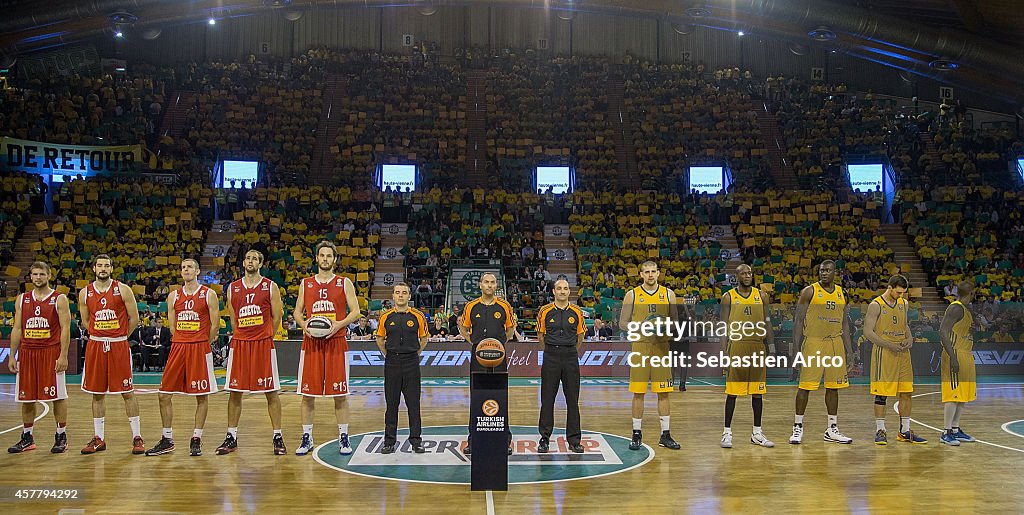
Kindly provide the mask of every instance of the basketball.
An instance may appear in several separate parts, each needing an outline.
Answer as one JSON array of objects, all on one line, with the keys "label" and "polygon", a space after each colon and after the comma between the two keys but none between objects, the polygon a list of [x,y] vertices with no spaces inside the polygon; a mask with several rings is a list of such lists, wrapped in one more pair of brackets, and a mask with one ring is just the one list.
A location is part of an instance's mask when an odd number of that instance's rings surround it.
[{"label": "basketball", "polygon": [[491,368],[501,365],[505,358],[505,349],[503,344],[495,338],[486,338],[479,343],[474,352],[477,362],[484,367]]},{"label": "basketball", "polygon": [[325,317],[321,316],[316,316],[311,318],[307,322],[307,332],[312,336],[318,338],[325,338],[330,334],[332,327],[331,321]]}]

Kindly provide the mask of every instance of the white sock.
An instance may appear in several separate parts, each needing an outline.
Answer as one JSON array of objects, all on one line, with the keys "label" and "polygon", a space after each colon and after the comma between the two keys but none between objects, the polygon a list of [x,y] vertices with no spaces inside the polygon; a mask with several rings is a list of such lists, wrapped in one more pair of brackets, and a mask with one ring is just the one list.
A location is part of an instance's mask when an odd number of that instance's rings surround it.
[{"label": "white sock", "polygon": [[64,427],[58,426],[56,429],[56,434],[64,434],[66,431],[66,426]]},{"label": "white sock", "polygon": [[236,427],[229,427],[228,429],[227,427],[227,432],[232,438],[237,439],[237,432],[238,428]]},{"label": "white sock", "polygon": [[339,434],[342,434],[347,435],[348,433],[348,429],[349,425],[347,424],[338,424]]},{"label": "white sock", "polygon": [[757,434],[761,434],[762,432],[762,428],[759,426],[753,426],[753,429],[752,433],[756,435]]},{"label": "white sock", "polygon": [[167,427],[163,428],[162,433],[163,438],[167,438],[168,440],[172,440],[173,438],[172,433],[172,429],[170,428],[165,428]]},{"label": "white sock", "polygon": [[905,433],[909,431],[910,431],[910,417],[900,417],[900,428],[901,432]]},{"label": "white sock", "polygon": [[27,433],[31,435],[33,432],[33,426],[24,426],[23,431],[25,433]]},{"label": "white sock", "polygon": [[660,424],[662,432],[669,431],[670,429],[670,416],[659,416]]},{"label": "white sock", "polygon": [[723,433],[724,434],[732,434],[731,427],[725,427]]},{"label": "white sock", "polygon": [[964,410],[965,403],[956,403],[956,411],[953,417],[952,423],[952,427],[956,430],[960,430],[960,418]]},{"label": "white sock", "polygon": [[280,436],[282,436],[282,430],[280,429],[274,429],[273,432],[275,437]]},{"label": "white sock", "polygon": [[133,436],[133,437],[141,437],[141,431],[140,416],[135,416],[133,417],[129,417],[128,419]]},{"label": "white sock", "polygon": [[302,427],[303,433],[312,436],[313,427],[312,423],[308,425],[302,425]]},{"label": "white sock", "polygon": [[803,424],[804,416],[805,415],[795,415],[795,424]]},{"label": "white sock", "polygon": [[837,425],[837,415],[828,415],[828,427],[832,427],[833,425]]},{"label": "white sock", "polygon": [[634,431],[638,431],[641,430],[642,420],[641,418],[633,418],[632,421],[632,427]]},{"label": "white sock", "polygon": [[104,439],[105,421],[105,417],[101,417],[97,418],[94,418],[94,435],[98,437],[102,440]]},{"label": "white sock", "polygon": [[200,438],[202,437],[203,429],[195,428],[193,434],[193,438]]},{"label": "white sock", "polygon": [[884,431],[886,429],[885,426],[885,419],[876,419],[876,430],[880,430]]},{"label": "white sock", "polygon": [[953,428],[953,419],[955,415],[958,408],[958,403],[952,402],[948,402],[944,404],[943,413],[944,411],[944,430],[949,431]]}]

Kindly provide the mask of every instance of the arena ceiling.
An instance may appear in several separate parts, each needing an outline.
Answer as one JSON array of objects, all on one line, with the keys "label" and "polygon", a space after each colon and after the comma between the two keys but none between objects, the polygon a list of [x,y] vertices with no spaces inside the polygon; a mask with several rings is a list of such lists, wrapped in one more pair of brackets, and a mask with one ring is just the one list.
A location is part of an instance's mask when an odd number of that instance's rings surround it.
[{"label": "arena ceiling", "polygon": [[661,19],[671,22],[681,34],[691,25],[747,32],[787,41],[795,53],[815,45],[824,45],[852,55],[944,82],[990,93],[1024,112],[1024,41],[1024,13],[1019,0],[538,0],[112,0],[36,2],[4,1],[4,15],[0,23],[0,65],[8,64],[20,54],[78,41],[113,31],[114,21],[132,23],[137,30],[218,18],[244,16],[275,9],[286,13],[312,9],[365,7],[369,8],[414,6],[424,15],[435,14],[438,7],[475,5],[512,6],[560,11],[563,19],[576,11]]}]

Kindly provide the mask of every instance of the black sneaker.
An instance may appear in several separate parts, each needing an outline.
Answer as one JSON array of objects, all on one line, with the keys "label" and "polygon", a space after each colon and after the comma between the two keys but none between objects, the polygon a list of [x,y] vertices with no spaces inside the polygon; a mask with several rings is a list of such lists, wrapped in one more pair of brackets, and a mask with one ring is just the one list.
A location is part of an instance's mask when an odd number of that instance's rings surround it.
[{"label": "black sneaker", "polygon": [[230,434],[226,435],[224,442],[215,450],[215,455],[224,455],[233,452],[237,449],[237,439]]},{"label": "black sneaker", "polygon": [[642,434],[641,430],[633,430],[632,437],[629,447],[630,450],[639,450],[642,446]]},{"label": "black sneaker", "polygon": [[513,449],[512,445],[509,445],[507,449],[507,455],[510,456],[513,454]]},{"label": "black sneaker", "polygon": [[175,447],[172,439],[166,437],[162,437],[158,444],[153,448],[145,451],[145,456],[154,456],[169,453],[174,451]]},{"label": "black sneaker", "polygon": [[23,432],[20,441],[7,449],[9,453],[19,453],[36,449],[32,433],[27,432]]},{"label": "black sneaker", "polygon": [[190,456],[202,456],[201,441],[201,437],[191,437],[189,449],[190,451]]},{"label": "black sneaker", "polygon": [[426,453],[425,448],[423,444],[421,443],[417,443],[413,445],[413,449],[414,453],[421,454]]},{"label": "black sneaker", "polygon": [[391,444],[385,443],[382,447],[380,452],[383,454],[389,454],[394,453],[396,449],[396,445],[395,444]]},{"label": "black sneaker", "polygon": [[277,455],[283,455],[287,453],[287,451],[283,440],[283,436],[279,434],[274,436],[273,440],[274,454]]},{"label": "black sneaker", "polygon": [[66,452],[68,446],[67,441],[67,437],[66,433],[55,433],[55,443],[51,449],[51,453],[57,454]]},{"label": "black sneaker", "polygon": [[575,443],[573,444],[569,444],[569,449],[574,453],[584,453],[585,451],[584,447],[579,443]]},{"label": "black sneaker", "polygon": [[538,446],[537,453],[545,453],[549,452],[549,437],[541,437]]},{"label": "black sneaker", "polygon": [[659,440],[659,446],[665,447],[669,449],[676,450],[680,449],[681,447],[671,436],[669,431],[663,431]]},{"label": "black sneaker", "polygon": [[463,454],[467,456],[468,456],[472,454],[471,449],[471,447],[469,443],[468,442],[465,448],[464,447]]}]

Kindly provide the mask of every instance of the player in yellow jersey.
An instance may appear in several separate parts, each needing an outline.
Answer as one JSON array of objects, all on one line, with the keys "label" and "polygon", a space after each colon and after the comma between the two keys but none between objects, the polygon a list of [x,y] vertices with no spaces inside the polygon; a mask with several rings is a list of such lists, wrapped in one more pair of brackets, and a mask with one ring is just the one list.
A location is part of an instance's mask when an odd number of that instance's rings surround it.
[{"label": "player in yellow jersey", "polygon": [[[632,408],[632,424],[633,428],[630,450],[639,450],[642,445],[641,425],[644,411],[644,398],[650,382],[650,390],[658,395],[657,407],[662,431],[658,445],[674,450],[681,447],[670,435],[670,405],[668,393],[672,391],[672,370],[670,364],[662,362],[664,366],[653,366],[649,363],[631,367],[629,389],[633,393]],[[660,320],[672,321],[678,319],[675,292],[657,283],[661,272],[654,261],[646,261],[640,265],[639,270],[643,283],[625,293],[619,321],[619,328],[629,328],[631,323],[656,322]],[[637,341],[633,342],[631,350],[639,359],[654,358],[661,360],[670,356],[668,337],[643,336]]]},{"label": "player in yellow jersey", "polygon": [[[730,329],[728,337],[723,339],[725,350],[730,357],[765,356],[768,352],[768,344],[773,338],[767,307],[770,303],[769,297],[753,285],[753,273],[750,265],[742,264],[737,269],[738,286],[724,294],[721,299],[721,320],[727,322]],[[732,435],[731,424],[735,408],[737,396],[750,395],[753,412],[753,430],[750,439],[751,443],[765,447],[774,447],[774,443],[764,436],[761,426],[763,407],[763,396],[766,391],[766,366],[738,367],[730,366],[726,380],[725,426],[721,441],[722,448],[732,448]]]},{"label": "player in yellow jersey", "polygon": [[975,294],[974,282],[964,281],[958,284],[958,300],[953,302],[946,310],[940,326],[940,337],[943,349],[941,364],[941,393],[944,406],[944,432],[941,438],[942,443],[955,446],[963,442],[975,442],[974,438],[963,432],[960,426],[960,419],[965,404],[976,399],[977,390],[975,365],[973,353],[973,317],[969,308]]},{"label": "player in yellow jersey", "polygon": [[[819,281],[802,289],[797,303],[794,324],[794,356],[801,355],[812,360],[812,364],[799,367],[800,382],[797,391],[793,432],[789,440],[790,444],[800,444],[802,440],[804,415],[810,391],[817,390],[823,378],[826,390],[825,400],[828,416],[828,426],[824,434],[824,441],[846,444],[852,443],[852,439],[842,434],[837,427],[838,399],[838,390],[849,386],[848,373],[854,362],[848,313],[849,309],[843,289],[834,282],[836,266],[832,260],[825,260],[818,267]],[[841,360],[842,366],[823,366],[821,358],[827,358],[833,364]]]},{"label": "player in yellow jersey", "polygon": [[896,275],[889,278],[887,290],[868,305],[863,327],[865,337],[874,345],[871,355],[870,369],[870,393],[875,396],[874,411],[876,422],[875,444],[886,445],[885,413],[887,397],[898,396],[900,423],[898,441],[925,444],[927,440],[913,433],[910,427],[913,385],[913,372],[910,351],[914,341],[907,320],[908,312],[906,301],[902,298],[910,285],[903,275]]}]

